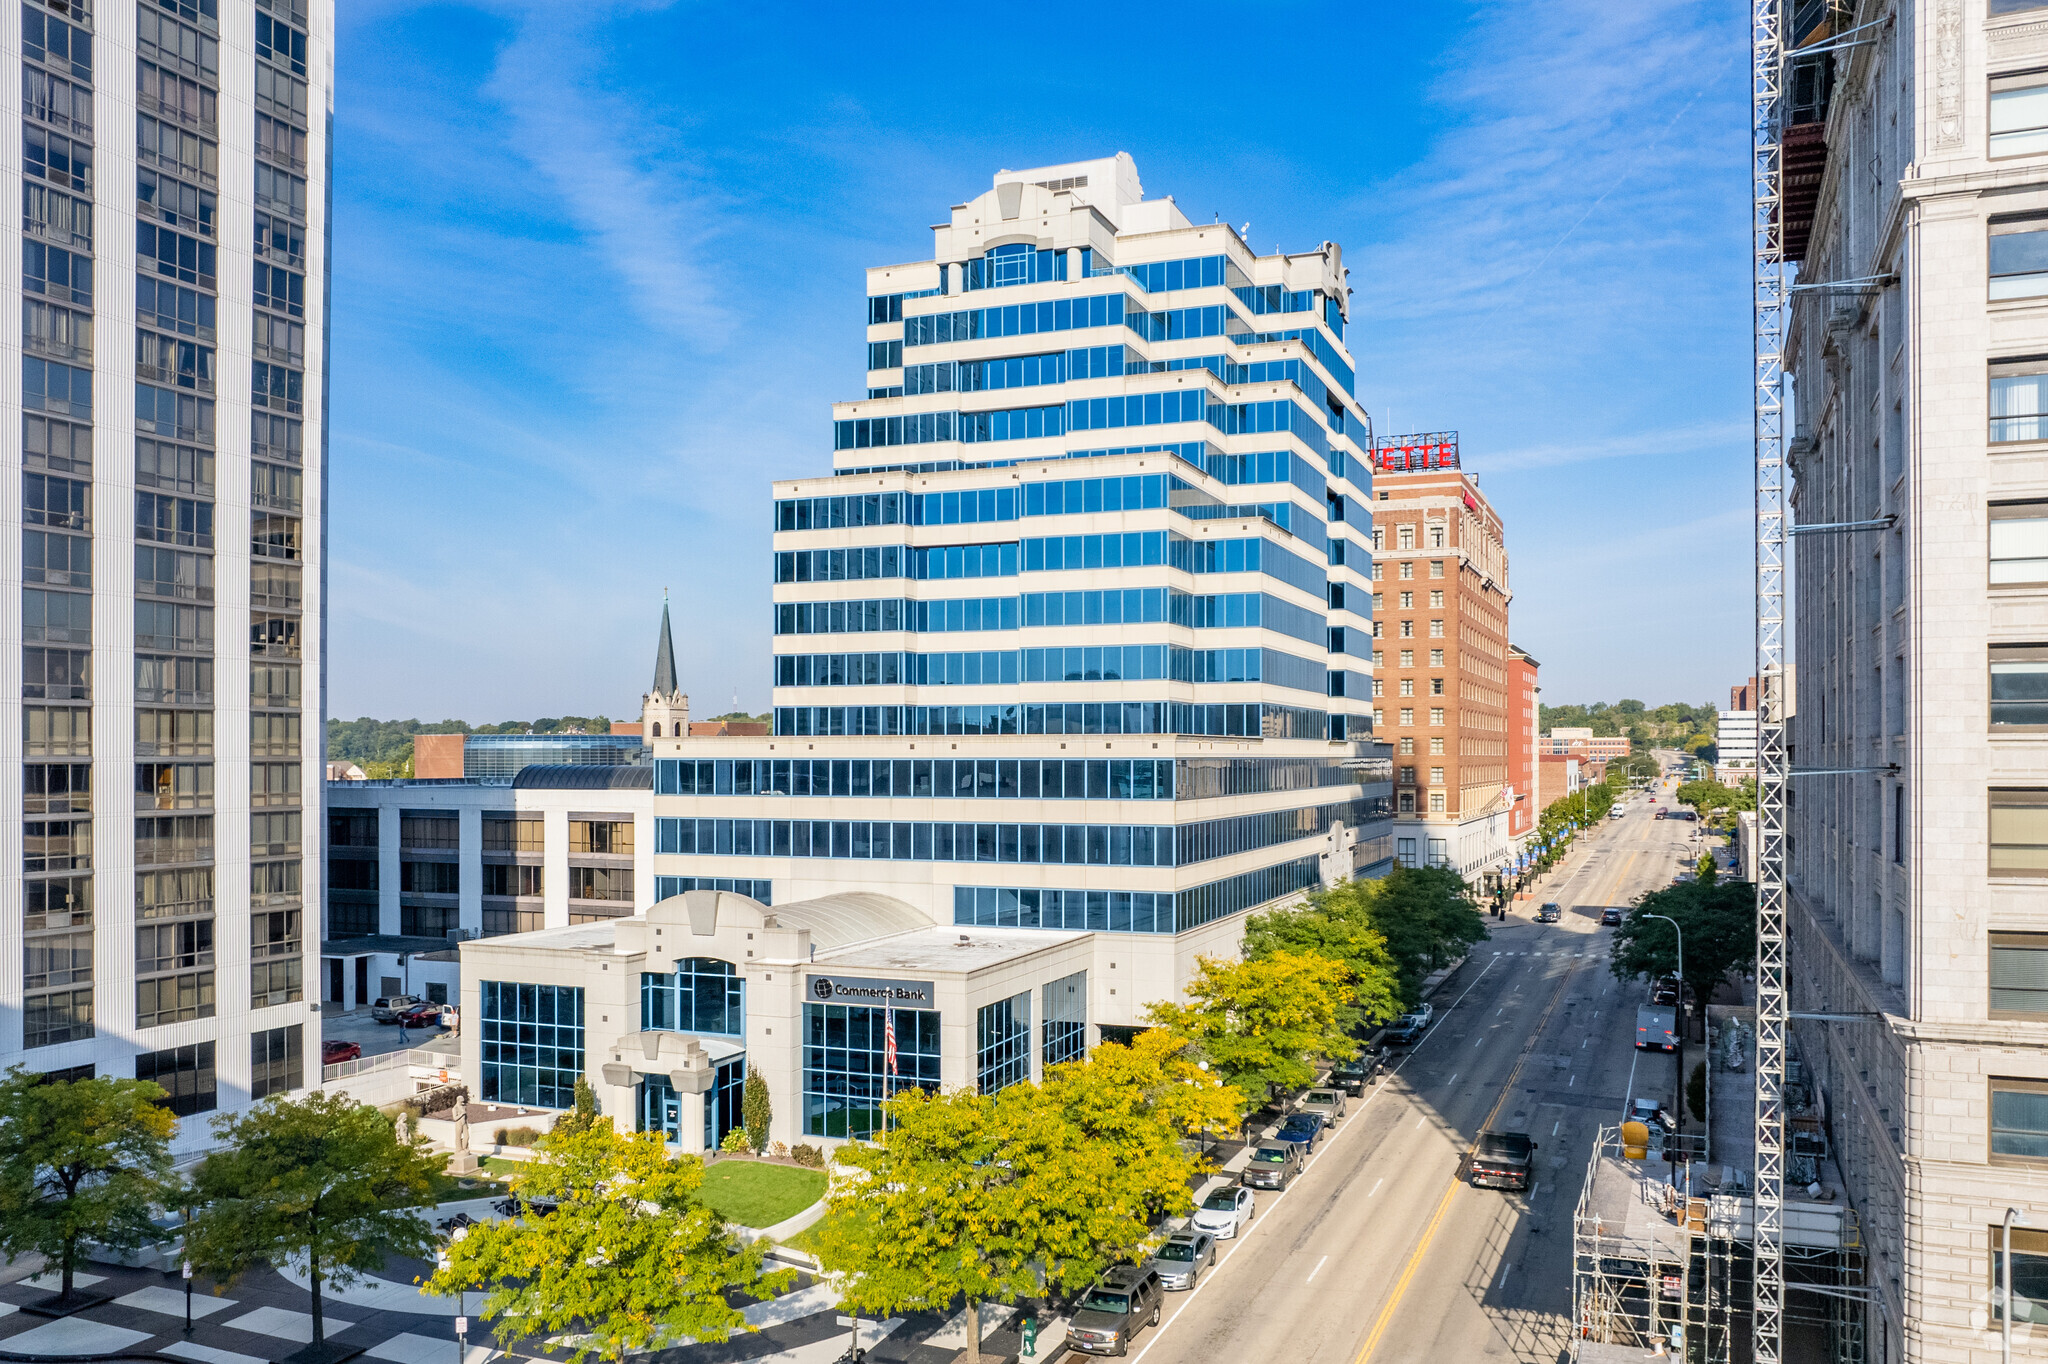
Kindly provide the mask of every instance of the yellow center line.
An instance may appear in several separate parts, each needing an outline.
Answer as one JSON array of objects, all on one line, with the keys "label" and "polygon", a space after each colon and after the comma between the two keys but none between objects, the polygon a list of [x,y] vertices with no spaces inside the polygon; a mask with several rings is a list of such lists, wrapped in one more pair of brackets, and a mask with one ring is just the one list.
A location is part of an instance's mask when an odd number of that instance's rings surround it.
[{"label": "yellow center line", "polygon": [[[1465,1184],[1455,1170],[1438,1205],[1396,1282],[1389,1297],[1353,1364],[1366,1364],[1390,1325],[1394,1314],[1459,1189]],[[1528,1056],[1532,1054],[1576,967],[1568,967],[1523,1049],[1489,1113],[1479,1126],[1482,1131],[1489,1128],[1517,1083]],[[1610,877],[1618,889],[1639,854],[1632,853]],[[1466,1155],[1476,1154],[1477,1140],[1476,1135]]]}]

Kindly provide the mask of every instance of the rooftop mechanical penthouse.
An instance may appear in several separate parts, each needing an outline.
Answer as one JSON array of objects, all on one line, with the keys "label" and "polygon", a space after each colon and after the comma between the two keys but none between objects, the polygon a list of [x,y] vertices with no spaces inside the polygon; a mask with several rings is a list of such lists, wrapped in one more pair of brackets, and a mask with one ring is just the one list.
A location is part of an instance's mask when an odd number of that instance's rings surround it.
[{"label": "rooftop mechanical penthouse", "polygon": [[[769,943],[776,920],[805,923],[804,969],[858,975],[862,989],[928,981],[957,957],[978,1016],[943,1017],[932,1037],[934,1074],[1022,1079],[1041,1063],[967,1071],[989,1008],[1029,1032],[1029,995],[1061,981],[1065,1024],[1084,1018],[1087,1038],[1140,1024],[1145,1003],[1178,995],[1199,953],[1236,953],[1244,912],[1391,866],[1390,759],[1371,733],[1370,444],[1344,339],[1347,286],[1339,247],[1259,257],[1229,225],[1189,223],[1171,200],[1145,200],[1129,156],[1009,173],[935,229],[932,259],[867,272],[867,396],[834,408],[832,473],[775,485],[773,734],[696,738],[653,715],[656,919],[679,922],[673,895],[751,885],[771,933],[725,958],[710,919],[660,952],[745,978],[749,996],[782,998],[796,964]],[[845,1136],[847,1116],[916,1074],[851,1068],[829,1029],[853,1024],[789,1000],[782,1026],[749,1007],[745,1056],[771,1078],[795,1136]],[[570,989],[614,982],[635,915],[585,941],[536,933],[463,944],[464,993],[515,985]],[[606,1111],[652,1113],[687,1144],[720,1136],[717,1109],[651,1107],[644,1086],[676,1088],[665,1047],[590,1034],[574,1064],[611,1088]],[[737,1067],[732,1037],[702,1041],[719,1067]],[[622,999],[578,1016],[620,1018],[632,1013]]]}]

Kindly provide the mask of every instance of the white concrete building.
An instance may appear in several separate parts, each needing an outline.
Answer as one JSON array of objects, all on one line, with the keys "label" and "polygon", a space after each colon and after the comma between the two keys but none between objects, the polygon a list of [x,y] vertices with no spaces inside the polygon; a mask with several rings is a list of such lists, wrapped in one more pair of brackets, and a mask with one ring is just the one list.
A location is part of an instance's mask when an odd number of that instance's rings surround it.
[{"label": "white concrete building", "polygon": [[1797,541],[1793,604],[1801,697],[1790,730],[1793,768],[1836,774],[1793,778],[1790,807],[1790,978],[1794,1011],[1866,1017],[1792,1025],[1862,1224],[1873,1301],[1863,1331],[1871,1361],[1987,1364],[2001,1357],[1995,1250],[2006,1209],[2018,1209],[2014,1359],[2048,1354],[2048,754],[2042,659],[2048,632],[2048,5],[2023,0],[1930,0],[1887,6],[1866,1],[1845,8],[1800,5],[1792,39],[1829,52],[1796,60],[1784,122],[1787,245],[1803,283],[1856,282],[1796,296],[1786,355],[1797,399],[1789,449],[1797,523],[1886,523]]},{"label": "white concrete building", "polygon": [[1717,758],[1714,767],[1716,780],[1731,785],[1743,780],[1755,780],[1758,748],[1757,713],[1753,710],[1723,710],[1718,712],[1716,743]]},{"label": "white concrete building", "polygon": [[[305,1083],[318,1017],[305,980],[317,959],[305,907],[319,902],[325,599],[324,460],[333,0],[230,0],[202,5],[93,5],[33,0],[0,13],[0,104],[7,126],[0,161],[22,190],[0,286],[6,316],[23,318],[16,356],[0,368],[1,560],[10,567],[0,609],[0,786],[9,812],[0,834],[0,1066],[158,1080],[180,1118],[227,1110]],[[184,1125],[180,1147],[208,1139],[204,1119]]]},{"label": "white concrete building", "polygon": [[[932,258],[868,271],[868,397],[835,407],[833,472],[776,484],[774,730],[768,737],[654,736],[655,904],[643,918],[462,944],[466,1028],[482,1099],[560,1102],[575,1074],[604,1077],[613,1098],[687,1147],[723,1136],[725,1116],[701,1126],[667,1063],[693,1046],[735,1075],[742,1044],[770,1077],[785,1140],[865,1133],[883,1095],[940,1076],[999,1088],[1042,1063],[1027,1000],[1053,984],[1087,1035],[1141,1025],[1144,1004],[1177,995],[1201,953],[1234,954],[1245,913],[1391,866],[1391,760],[1371,726],[1371,477],[1344,330],[1349,295],[1339,247],[1259,257],[1225,223],[1192,224],[1169,199],[1145,200],[1129,156],[1001,174],[936,228]],[[935,1000],[930,1074],[882,1065],[883,996],[818,995],[825,967]],[[660,1023],[658,984],[644,1006],[625,982],[626,978],[746,980],[745,1033]],[[577,1046],[518,1041],[532,1008],[578,1019]],[[751,883],[747,899],[676,900],[696,888]],[[674,947],[681,915],[701,941]]]}]

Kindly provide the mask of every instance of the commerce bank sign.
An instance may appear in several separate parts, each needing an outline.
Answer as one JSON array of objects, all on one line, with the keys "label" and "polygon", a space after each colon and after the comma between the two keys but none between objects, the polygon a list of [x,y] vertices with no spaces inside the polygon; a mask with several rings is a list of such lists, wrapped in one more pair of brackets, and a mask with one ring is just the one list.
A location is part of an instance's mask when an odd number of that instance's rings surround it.
[{"label": "commerce bank sign", "polygon": [[808,977],[806,996],[811,1002],[904,1008],[935,1009],[935,989],[932,982],[813,975]]}]

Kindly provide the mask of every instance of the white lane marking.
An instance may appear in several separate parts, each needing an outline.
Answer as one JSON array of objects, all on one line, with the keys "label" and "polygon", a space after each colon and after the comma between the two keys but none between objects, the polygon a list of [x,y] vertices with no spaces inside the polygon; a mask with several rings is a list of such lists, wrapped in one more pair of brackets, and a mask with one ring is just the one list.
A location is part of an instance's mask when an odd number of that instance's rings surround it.
[{"label": "white lane marking", "polygon": [[1501,1274],[1496,1286],[1497,1290],[1505,1285],[1511,1266],[1504,1265],[1502,1269]]},{"label": "white lane marking", "polygon": [[1485,1038],[1483,1036],[1475,1039],[1475,1049],[1484,1042]]},{"label": "white lane marking", "polygon": [[1556,1136],[1561,1125],[1561,1118],[1555,1123],[1554,1123],[1552,1135]]},{"label": "white lane marking", "polygon": [[1457,1077],[1458,1072],[1453,1072],[1451,1076],[1445,1082],[1447,1087],[1454,1082]]},{"label": "white lane marking", "polygon": [[[1254,1223],[1249,1234],[1231,1237],[1226,1249],[1211,1268],[1211,1273],[1202,1277],[1193,1289],[1183,1295],[1174,1315],[1166,1319],[1149,1333],[1152,1338],[1130,1364],[1141,1364],[1149,1351],[1187,1308],[1188,1304],[1209,1287],[1216,1271],[1233,1257],[1240,1245],[1268,1222],[1263,1219]],[[1494,962],[1489,961],[1459,995],[1444,1009],[1447,1014],[1463,1002],[1484,978]],[[1401,1070],[1428,1041],[1431,1034],[1426,1034],[1388,1073],[1389,1080],[1399,1074]],[[1266,1206],[1269,1211],[1288,1196],[1299,1183],[1299,1178],[1294,1184],[1283,1190]],[[1383,1081],[1360,1105],[1361,1110],[1388,1089]],[[1307,1166],[1312,1169],[1320,1155],[1312,1152]],[[1418,1131],[1427,1120],[1427,1112],[1418,1116]]]},{"label": "white lane marking", "polygon": [[1305,1280],[1305,1284],[1312,1282],[1316,1275],[1327,1261],[1329,1257],[1326,1255],[1320,1259],[1315,1267],[1310,1273]]},{"label": "white lane marking", "polygon": [[1369,1198],[1375,1195],[1384,1182],[1384,1176],[1376,1181],[1374,1186],[1369,1192],[1367,1196]]},{"label": "white lane marking", "polygon": [[1568,1081],[1568,1088],[1575,1086],[1575,1074],[1570,1077]]},{"label": "white lane marking", "polygon": [[1582,1040],[1582,1049],[1585,1049],[1589,1044],[1590,1038]]}]

